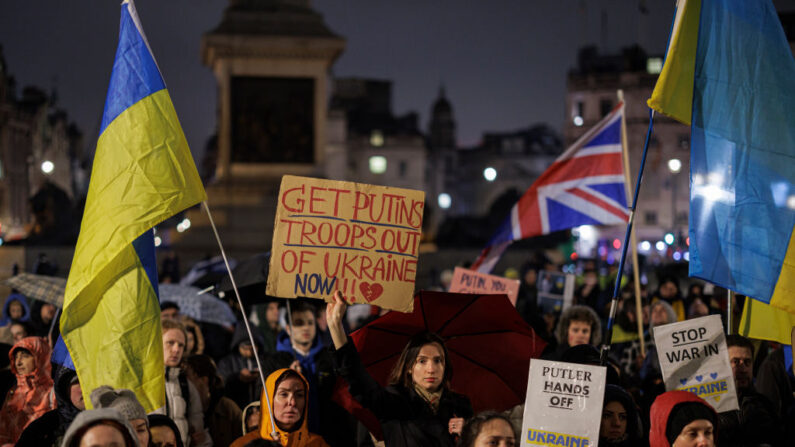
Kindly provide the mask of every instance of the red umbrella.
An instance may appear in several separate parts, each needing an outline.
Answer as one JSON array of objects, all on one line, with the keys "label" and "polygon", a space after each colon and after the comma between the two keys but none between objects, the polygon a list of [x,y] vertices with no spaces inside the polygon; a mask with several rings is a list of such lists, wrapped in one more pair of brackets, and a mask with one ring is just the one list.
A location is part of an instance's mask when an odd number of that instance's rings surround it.
[{"label": "red umbrella", "polygon": [[539,357],[546,344],[521,317],[505,295],[482,295],[421,291],[415,297],[413,313],[390,312],[351,334],[365,368],[381,385],[385,386],[390,372],[404,347],[412,336],[423,331],[433,332],[443,338],[449,353],[449,363],[453,368],[452,389],[469,397],[475,412],[490,409],[502,411],[524,402],[525,397],[530,359]]}]

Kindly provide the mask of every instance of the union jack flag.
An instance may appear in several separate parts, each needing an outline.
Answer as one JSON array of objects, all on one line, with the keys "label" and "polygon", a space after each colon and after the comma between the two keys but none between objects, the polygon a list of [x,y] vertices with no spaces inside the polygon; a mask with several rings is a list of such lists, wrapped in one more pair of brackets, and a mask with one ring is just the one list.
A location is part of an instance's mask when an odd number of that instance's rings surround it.
[{"label": "union jack flag", "polygon": [[624,104],[620,103],[614,110],[580,138],[559,157],[528,189],[513,207],[510,213],[471,268],[480,272],[489,273],[497,263],[502,253],[513,241],[583,225],[606,225],[626,223],[629,216],[623,170],[621,138],[621,122],[624,111]]}]

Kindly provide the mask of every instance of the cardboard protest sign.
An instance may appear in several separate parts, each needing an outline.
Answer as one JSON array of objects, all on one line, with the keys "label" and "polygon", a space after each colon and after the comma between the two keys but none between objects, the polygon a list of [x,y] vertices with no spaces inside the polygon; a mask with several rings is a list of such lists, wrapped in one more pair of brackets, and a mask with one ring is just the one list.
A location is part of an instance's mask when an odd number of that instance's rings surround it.
[{"label": "cardboard protest sign", "polygon": [[449,288],[449,292],[460,293],[487,294],[506,294],[515,307],[520,285],[520,281],[482,273],[472,270],[460,267],[456,267],[454,271],[454,275]]},{"label": "cardboard protest sign", "polygon": [[589,447],[598,445],[606,377],[606,367],[531,359],[526,400],[519,443],[523,445]]},{"label": "cardboard protest sign", "polygon": [[283,176],[278,201],[266,293],[272,296],[293,298],[297,296],[330,299],[336,290],[341,290],[350,303],[368,303],[408,313],[413,310],[413,297],[424,204],[424,192],[412,190],[294,176]]},{"label": "cardboard protest sign", "polygon": [[654,338],[661,369],[667,390],[683,390],[692,392],[708,402],[717,412],[721,412],[738,409],[738,401],[722,323],[719,315],[712,315],[654,328]]},{"label": "cardboard protest sign", "polygon": [[572,305],[575,286],[575,275],[542,270],[538,272],[537,289],[537,303],[544,313],[549,313],[560,312]]}]

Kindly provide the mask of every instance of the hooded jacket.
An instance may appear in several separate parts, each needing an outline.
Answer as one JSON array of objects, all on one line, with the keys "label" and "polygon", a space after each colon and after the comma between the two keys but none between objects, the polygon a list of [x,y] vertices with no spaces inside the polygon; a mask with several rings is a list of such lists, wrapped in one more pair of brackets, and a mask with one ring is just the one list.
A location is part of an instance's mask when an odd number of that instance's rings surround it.
[{"label": "hooded jacket", "polygon": [[2,310],[2,319],[0,319],[0,326],[5,326],[10,324],[12,320],[8,313],[10,305],[13,301],[19,302],[23,308],[23,316],[15,321],[25,322],[29,321],[31,317],[31,309],[26,299],[22,294],[14,293],[9,295],[6,300]]},{"label": "hooded jacket", "polygon": [[[718,422],[718,416],[714,409],[706,402],[694,394],[686,391],[676,390],[660,394],[651,406],[650,415],[650,432],[649,437],[650,447],[671,447],[666,436],[667,427],[671,413],[676,405],[687,402],[693,402],[701,404],[707,407],[714,415],[714,420]],[[718,438],[718,428],[716,425],[713,429],[714,440]]]},{"label": "hooded jacket", "polygon": [[[16,442],[27,425],[47,412],[56,408],[56,404],[51,374],[50,349],[44,338],[36,337],[26,337],[16,343],[9,352],[9,357],[11,361],[11,368],[17,380],[16,386],[10,390],[0,411],[0,441],[0,445]],[[35,362],[35,367],[33,371],[24,375],[18,373],[14,359],[15,353],[20,349],[25,349],[33,355]]]},{"label": "hooded jacket", "polygon": [[63,440],[62,447],[72,447],[72,445],[78,445],[79,440],[75,436],[85,427],[100,420],[110,420],[127,429],[121,434],[125,437],[126,446],[141,447],[137,436],[134,430],[130,424],[116,409],[110,408],[99,409],[84,411],[78,415],[68,429]]},{"label": "hooded jacket", "polygon": [[338,425],[337,430],[328,424],[333,415],[331,411],[339,411],[341,408],[329,408],[326,404],[331,402],[331,395],[336,379],[333,360],[329,351],[320,341],[320,337],[316,336],[306,356],[293,349],[290,336],[283,330],[277,337],[277,352],[288,352],[299,362],[302,374],[313,391],[308,397],[309,415],[309,428],[314,432],[321,433],[327,438],[336,431],[342,430]]},{"label": "hooded jacket", "polygon": [[58,408],[49,411],[28,425],[17,442],[16,447],[58,447],[67,429],[81,410],[72,404],[70,393],[72,379],[76,377],[76,372],[68,367],[58,366],[55,373],[55,382],[54,391]]},{"label": "hooded jacket", "polygon": [[[318,435],[309,432],[307,424],[308,420],[308,405],[304,405],[300,428],[290,432],[283,430],[277,426],[275,430],[278,435],[278,439],[273,438],[271,434],[272,426],[270,416],[273,409],[277,379],[289,369],[279,369],[268,376],[266,380],[266,388],[261,398],[261,412],[260,429],[237,439],[230,447],[242,447],[253,440],[258,439],[274,440],[280,442],[283,447],[329,447],[323,438]],[[306,395],[310,393],[309,384],[301,373],[295,372],[304,384]],[[264,396],[267,391],[269,400]],[[271,406],[266,405],[269,401]]]},{"label": "hooded jacket", "polygon": [[[230,353],[221,359],[218,365],[218,374],[223,378],[225,385],[226,395],[234,401],[239,407],[243,408],[258,398],[262,389],[260,380],[256,380],[247,383],[240,380],[240,373],[244,368],[254,372],[257,368],[257,363],[254,357],[247,358],[242,356],[239,351],[239,345],[245,341],[249,341],[247,332],[243,324],[238,324],[236,328],[229,347]],[[261,337],[258,332],[253,332],[257,348],[257,352],[262,353],[262,342]]]}]

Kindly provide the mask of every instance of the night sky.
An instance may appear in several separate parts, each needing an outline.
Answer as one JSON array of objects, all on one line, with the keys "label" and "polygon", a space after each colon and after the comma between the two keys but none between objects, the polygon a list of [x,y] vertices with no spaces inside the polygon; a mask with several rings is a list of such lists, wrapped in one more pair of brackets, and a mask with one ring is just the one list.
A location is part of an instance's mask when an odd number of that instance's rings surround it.
[{"label": "night sky", "polygon": [[[641,14],[638,0],[434,0],[377,1],[373,0],[312,0],[312,4],[333,31],[347,39],[347,48],[331,70],[334,77],[366,77],[393,80],[393,111],[399,115],[412,110],[419,112],[421,129],[427,129],[428,112],[443,83],[458,123],[458,137],[460,145],[475,145],[484,131],[514,130],[541,121],[561,130],[564,117],[566,73],[575,66],[578,47],[595,44],[602,52],[615,52],[625,46],[638,43],[650,53],[663,53],[674,10],[674,1],[645,0],[648,14]],[[7,0],[0,2],[0,41],[8,68],[17,81],[18,93],[25,84],[58,90],[58,103],[82,129],[88,147],[95,144],[118,36],[119,0]],[[160,67],[194,154],[202,153],[208,137],[215,131],[216,91],[215,80],[209,69],[200,64],[200,36],[219,24],[226,0],[139,0],[135,2],[147,37]],[[795,0],[777,1],[779,9],[795,9]]]}]

